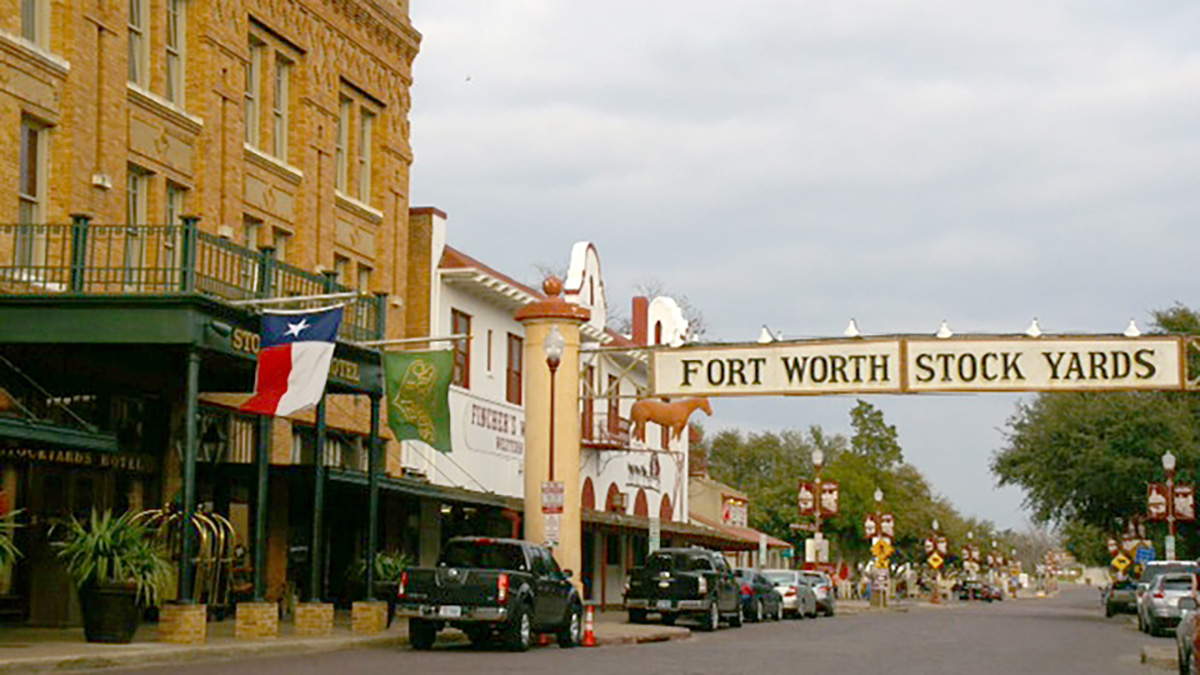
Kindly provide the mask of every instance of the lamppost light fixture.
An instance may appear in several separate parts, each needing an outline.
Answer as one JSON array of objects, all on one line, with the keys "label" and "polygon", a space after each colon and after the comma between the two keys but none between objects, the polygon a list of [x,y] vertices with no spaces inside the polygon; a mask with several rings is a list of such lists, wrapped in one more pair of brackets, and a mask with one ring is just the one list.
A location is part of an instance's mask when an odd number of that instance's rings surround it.
[{"label": "lamppost light fixture", "polygon": [[932,522],[932,528],[935,532],[939,530],[939,523],[937,519],[935,517]]},{"label": "lamppost light fixture", "polygon": [[1169,450],[1162,455],[1162,466],[1165,471],[1174,471],[1176,464],[1176,458],[1172,452]]},{"label": "lamppost light fixture", "polygon": [[821,449],[817,448],[812,451],[811,456],[812,463],[815,468],[820,468],[824,463],[824,454]]},{"label": "lamppost light fixture", "polygon": [[565,348],[565,339],[556,324],[546,336],[543,346],[547,362],[551,368],[556,368],[561,361]]},{"label": "lamppost light fixture", "polygon": [[883,498],[883,493],[881,489],[877,487],[874,492],[874,500],[878,503],[882,502]]}]

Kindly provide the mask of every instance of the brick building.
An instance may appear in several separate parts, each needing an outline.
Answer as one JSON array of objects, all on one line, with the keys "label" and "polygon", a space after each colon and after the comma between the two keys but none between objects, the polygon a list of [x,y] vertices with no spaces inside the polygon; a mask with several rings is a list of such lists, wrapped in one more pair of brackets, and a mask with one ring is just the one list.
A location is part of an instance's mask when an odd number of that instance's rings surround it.
[{"label": "brick building", "polygon": [[[410,335],[405,306],[409,299],[409,94],[420,36],[409,21],[407,0],[0,0],[0,199],[0,387],[12,404],[0,408],[0,508],[25,508],[31,523],[20,535],[26,562],[0,584],[0,611],[48,625],[72,622],[74,596],[46,546],[45,525],[55,516],[88,508],[142,509],[189,497],[232,521],[239,545],[254,549],[260,511],[270,534],[264,562],[268,599],[300,594],[307,530],[312,531],[313,489],[329,470],[330,499],[365,504],[362,482],[372,407],[380,397],[377,354],[357,342]],[[348,303],[324,412],[327,431],[312,411],[291,418],[262,421],[233,412],[252,386],[259,314],[237,302],[254,298],[359,291]],[[255,507],[255,452],[270,456],[270,508]],[[320,586],[328,587],[349,562],[324,555]],[[338,521],[323,531],[349,540],[361,535],[363,524]],[[184,465],[198,454],[197,486],[184,486]],[[389,469],[399,476],[398,446],[385,443]],[[313,461],[318,436],[325,456],[319,471]],[[393,528],[384,532],[385,546],[403,536]],[[352,556],[362,545],[354,539],[341,546]],[[249,553],[238,564],[256,568]]]}]

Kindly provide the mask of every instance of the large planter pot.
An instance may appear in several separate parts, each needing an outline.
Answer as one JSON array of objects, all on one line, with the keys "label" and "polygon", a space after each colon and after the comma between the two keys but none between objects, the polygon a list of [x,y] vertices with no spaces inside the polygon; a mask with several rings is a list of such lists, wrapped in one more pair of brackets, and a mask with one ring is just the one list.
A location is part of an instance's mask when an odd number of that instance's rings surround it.
[{"label": "large planter pot", "polygon": [[131,643],[139,622],[136,589],[134,585],[118,584],[95,584],[79,589],[86,641],[90,642],[109,643]]}]

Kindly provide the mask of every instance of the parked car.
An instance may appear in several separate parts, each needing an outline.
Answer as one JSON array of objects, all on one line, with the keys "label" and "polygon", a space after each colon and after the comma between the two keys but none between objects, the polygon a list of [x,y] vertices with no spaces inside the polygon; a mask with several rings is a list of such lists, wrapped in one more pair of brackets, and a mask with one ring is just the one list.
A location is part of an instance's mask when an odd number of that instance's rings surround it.
[{"label": "parked car", "polygon": [[785,616],[797,619],[817,615],[817,601],[814,589],[807,582],[799,571],[782,569],[768,569],[763,571],[763,575],[773,584],[782,597],[782,605]]},{"label": "parked car", "polygon": [[1146,631],[1144,623],[1145,609],[1144,605],[1147,597],[1147,590],[1156,577],[1163,574],[1178,573],[1197,574],[1200,570],[1196,562],[1190,561],[1148,561],[1142,567],[1136,588],[1137,598],[1137,613],[1139,630]]},{"label": "parked car", "polygon": [[969,580],[963,582],[959,585],[958,594],[959,600],[982,600],[990,603],[995,600],[996,590],[985,583],[978,581]]},{"label": "parked car", "polygon": [[1139,624],[1144,632],[1156,636],[1175,626],[1180,620],[1179,599],[1191,595],[1193,588],[1193,575],[1185,573],[1170,573],[1156,576],[1147,589],[1139,606]]},{"label": "parked car", "polygon": [[498,638],[509,649],[522,652],[530,647],[536,633],[555,633],[562,648],[574,647],[582,641],[582,602],[570,579],[571,571],[562,571],[547,547],[519,540],[476,537],[462,537],[449,539],[436,568],[409,568],[402,573],[397,592],[396,616],[409,618],[410,642],[414,649],[425,650],[433,646],[438,632],[448,625],[463,630],[474,644],[488,645]]},{"label": "parked car", "polygon": [[1197,646],[1196,641],[1200,637],[1197,633],[1198,625],[1197,599],[1194,593],[1179,599],[1178,605],[1182,616],[1176,628],[1177,662],[1179,675],[1195,675],[1200,672],[1200,664],[1196,663]]},{"label": "parked car", "polygon": [[1137,602],[1136,583],[1128,579],[1114,581],[1103,590],[1102,603],[1105,609],[1105,617],[1111,617],[1118,613],[1137,613]]},{"label": "parked car", "polygon": [[830,577],[824,572],[806,570],[801,572],[802,577],[809,581],[809,585],[813,588],[816,598],[816,610],[828,617],[834,615],[836,608],[836,595],[834,585]]},{"label": "parked car", "polygon": [[650,613],[659,613],[663,624],[673,624],[680,615],[698,618],[704,630],[717,630],[722,619],[726,619],[731,627],[741,627],[744,618],[738,584],[731,569],[721,554],[698,547],[660,549],[647,557],[645,566],[631,570],[625,594],[625,605],[630,623],[644,623]]},{"label": "parked car", "polygon": [[761,573],[753,569],[739,568],[734,571],[738,582],[743,614],[748,621],[761,622],[767,619],[783,620],[783,598],[772,583]]}]

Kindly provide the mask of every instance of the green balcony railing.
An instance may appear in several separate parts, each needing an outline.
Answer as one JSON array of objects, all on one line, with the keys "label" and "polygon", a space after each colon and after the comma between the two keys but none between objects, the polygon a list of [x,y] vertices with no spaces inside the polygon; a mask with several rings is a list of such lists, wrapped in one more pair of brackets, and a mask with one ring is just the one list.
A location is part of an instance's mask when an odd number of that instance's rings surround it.
[{"label": "green balcony railing", "polygon": [[[333,277],[306,271],[275,259],[274,249],[252,250],[200,230],[196,218],[184,218],[181,225],[160,225],[92,224],[88,218],[77,215],[70,224],[0,224],[0,297],[39,295],[203,295],[227,301],[346,292],[354,290],[337,282]],[[345,314],[339,337],[352,343],[383,338],[384,295],[371,295],[345,300]]]}]

